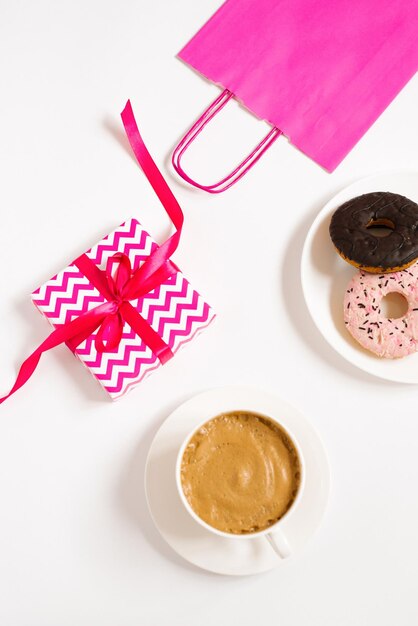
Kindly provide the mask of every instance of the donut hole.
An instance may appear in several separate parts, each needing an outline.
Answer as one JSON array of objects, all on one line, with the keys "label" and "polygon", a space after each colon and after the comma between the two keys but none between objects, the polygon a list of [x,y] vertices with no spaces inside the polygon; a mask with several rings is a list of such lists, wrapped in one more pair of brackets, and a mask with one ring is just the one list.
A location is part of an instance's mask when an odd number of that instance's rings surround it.
[{"label": "donut hole", "polygon": [[368,230],[370,234],[374,235],[376,237],[388,237],[395,228],[395,224],[389,219],[385,218],[379,219],[373,219],[366,225],[366,229]]},{"label": "donut hole", "polygon": [[395,319],[401,318],[405,316],[408,310],[408,303],[405,297],[401,294],[397,292],[391,292],[382,298],[380,307],[382,316],[386,318]]}]

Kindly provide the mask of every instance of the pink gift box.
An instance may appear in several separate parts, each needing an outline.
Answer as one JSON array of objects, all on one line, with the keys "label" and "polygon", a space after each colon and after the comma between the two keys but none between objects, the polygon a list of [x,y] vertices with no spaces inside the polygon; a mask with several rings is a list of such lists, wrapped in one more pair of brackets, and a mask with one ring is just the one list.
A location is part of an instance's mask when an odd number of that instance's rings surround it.
[{"label": "pink gift box", "polygon": [[[158,287],[139,299],[132,300],[131,304],[175,353],[211,323],[216,314],[179,271],[167,279]],[[97,330],[74,350],[74,354],[86,365],[112,399],[121,397],[161,365],[159,360],[125,320],[121,342],[117,348],[109,352],[97,352],[94,340]],[[73,262],[31,294],[33,302],[54,327],[62,326],[80,315],[106,302],[106,298],[96,289]],[[158,246],[136,219],[130,219],[104,238],[86,253],[93,263],[104,270],[108,259],[117,252],[125,253],[129,258],[134,272]]]}]

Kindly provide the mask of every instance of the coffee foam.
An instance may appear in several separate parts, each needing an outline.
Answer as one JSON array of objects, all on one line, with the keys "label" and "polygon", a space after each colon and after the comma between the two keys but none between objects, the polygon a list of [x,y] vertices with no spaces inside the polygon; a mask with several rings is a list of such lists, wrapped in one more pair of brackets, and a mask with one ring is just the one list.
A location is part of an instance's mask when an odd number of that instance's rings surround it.
[{"label": "coffee foam", "polygon": [[181,464],[181,482],[184,493],[191,507],[201,519],[216,529],[233,534],[247,534],[261,531],[272,525],[284,515],[296,497],[301,482],[301,465],[296,449],[287,433],[269,418],[253,413],[238,411],[220,415],[207,422],[192,436],[186,447]]}]

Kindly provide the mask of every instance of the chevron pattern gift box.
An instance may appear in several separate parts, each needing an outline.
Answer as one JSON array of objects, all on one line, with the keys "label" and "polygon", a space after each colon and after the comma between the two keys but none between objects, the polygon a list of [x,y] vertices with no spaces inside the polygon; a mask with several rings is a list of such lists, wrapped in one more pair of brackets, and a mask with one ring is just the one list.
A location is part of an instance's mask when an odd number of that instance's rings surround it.
[{"label": "chevron pattern gift box", "polygon": [[[179,270],[159,286],[144,296],[130,302],[136,310],[161,337],[174,354],[208,326],[215,317],[213,310],[193,288]],[[125,321],[123,325],[122,337],[118,347],[109,352],[97,352],[95,344],[96,330],[73,351],[92,373],[112,399],[118,398],[134,387],[152,372],[161,366],[160,360]],[[75,318],[105,302],[105,298],[73,262],[31,294],[33,302],[55,328],[65,325]],[[118,252],[125,253],[129,258],[134,272],[158,246],[136,219],[130,219],[103,239],[86,253],[90,260],[101,269],[105,269],[108,259]]]}]

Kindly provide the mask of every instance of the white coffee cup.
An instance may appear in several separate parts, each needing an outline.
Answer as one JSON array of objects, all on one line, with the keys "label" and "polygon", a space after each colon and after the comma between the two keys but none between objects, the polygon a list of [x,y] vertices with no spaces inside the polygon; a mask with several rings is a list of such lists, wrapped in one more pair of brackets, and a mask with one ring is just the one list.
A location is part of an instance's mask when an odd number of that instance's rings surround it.
[{"label": "white coffee cup", "polygon": [[179,495],[186,509],[193,519],[204,528],[214,534],[229,539],[250,540],[264,536],[272,548],[280,558],[284,559],[292,554],[292,548],[283,529],[283,521],[289,519],[300,504],[301,499],[305,484],[305,465],[303,455],[300,447],[296,439],[287,427],[283,426],[279,421],[271,416],[260,413],[253,410],[237,409],[236,413],[246,411],[246,412],[257,415],[274,423],[287,434],[297,452],[299,458],[301,477],[297,494],[291,505],[284,515],[275,523],[263,530],[252,533],[244,534],[235,534],[222,531],[215,528],[207,523],[198,516],[190,505],[183,491],[181,479],[181,468],[183,456],[186,448],[190,440],[199,429],[214,418],[208,418],[203,421],[191,431],[188,434],[184,440],[178,452],[175,471],[176,473],[176,482]]}]

